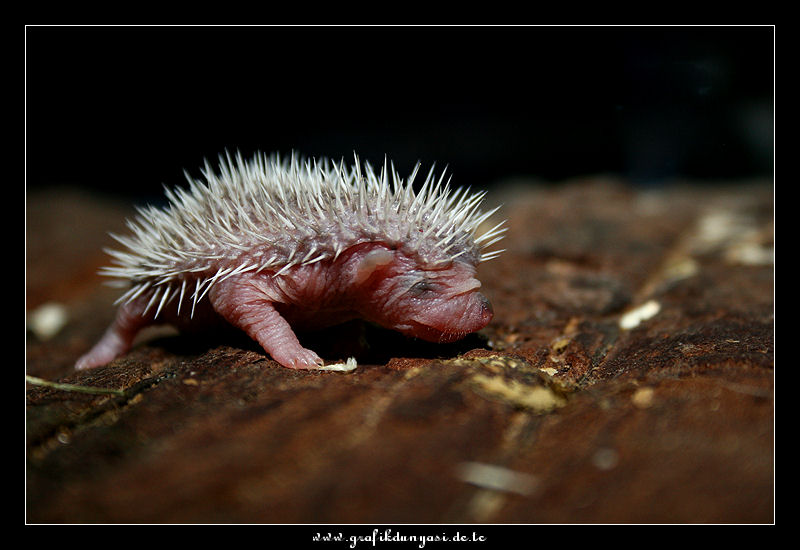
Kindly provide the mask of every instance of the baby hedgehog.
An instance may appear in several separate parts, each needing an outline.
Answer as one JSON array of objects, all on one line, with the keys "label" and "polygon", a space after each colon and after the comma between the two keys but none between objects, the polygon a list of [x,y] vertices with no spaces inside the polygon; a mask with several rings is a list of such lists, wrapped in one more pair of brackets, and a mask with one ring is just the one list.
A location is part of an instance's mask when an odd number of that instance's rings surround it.
[{"label": "baby hedgehog", "polygon": [[352,167],[332,162],[259,155],[248,161],[225,154],[216,175],[206,161],[203,182],[188,177],[189,189],[165,189],[170,204],[165,208],[145,207],[127,224],[133,236],[113,236],[126,250],[107,250],[116,265],[102,269],[101,274],[119,279],[116,284],[129,287],[116,303],[121,304],[114,321],[99,342],[75,363],[78,370],[101,366],[129,350],[136,333],[148,324],[167,323],[186,329],[222,319],[244,331],[285,368],[318,369],[324,363],[314,351],[302,347],[292,329],[316,329],[360,318],[426,341],[452,342],[486,326],[494,315],[489,301],[477,291],[481,284],[475,277],[477,263],[497,256],[502,250],[485,251],[504,236],[503,222],[476,237],[476,229],[498,209],[484,213],[478,210],[486,192],[472,194],[461,188],[454,192],[430,171],[418,193],[412,188],[419,164],[405,183],[386,162],[378,175],[367,162],[363,171],[357,156]]}]

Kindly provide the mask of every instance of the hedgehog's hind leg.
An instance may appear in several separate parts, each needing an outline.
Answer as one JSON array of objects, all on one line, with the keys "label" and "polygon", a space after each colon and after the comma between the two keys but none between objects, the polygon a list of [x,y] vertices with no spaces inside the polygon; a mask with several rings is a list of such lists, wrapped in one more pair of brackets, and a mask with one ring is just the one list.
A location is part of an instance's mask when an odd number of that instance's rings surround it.
[{"label": "hedgehog's hind leg", "polygon": [[263,347],[270,356],[284,367],[296,369],[316,369],[324,364],[323,360],[313,351],[302,347],[293,330],[289,324],[274,307],[271,301],[254,285],[227,280],[212,288],[210,293],[210,300],[215,311],[231,324],[243,330]]},{"label": "hedgehog's hind leg", "polygon": [[79,358],[75,365],[76,370],[90,369],[104,365],[123,354],[129,350],[137,333],[145,326],[150,323],[150,319],[144,316],[144,304],[139,300],[120,305],[115,319],[101,338],[90,351]]}]

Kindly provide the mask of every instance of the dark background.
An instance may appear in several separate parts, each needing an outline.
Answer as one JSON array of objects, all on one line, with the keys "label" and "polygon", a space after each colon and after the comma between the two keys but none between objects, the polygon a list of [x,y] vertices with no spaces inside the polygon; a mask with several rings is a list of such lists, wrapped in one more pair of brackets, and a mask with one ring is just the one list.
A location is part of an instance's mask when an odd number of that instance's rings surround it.
[{"label": "dark background", "polygon": [[377,166],[387,154],[404,177],[417,161],[448,168],[457,184],[483,188],[509,178],[528,177],[555,182],[584,175],[617,174],[638,185],[653,185],[682,178],[711,183],[772,175],[773,139],[774,31],[773,26],[687,27],[336,27],[26,27],[26,188],[76,184],[99,192],[148,196],[161,195],[161,184],[183,184],[185,168],[195,177],[205,157],[214,163],[220,151],[292,151],[350,161],[354,151]]}]

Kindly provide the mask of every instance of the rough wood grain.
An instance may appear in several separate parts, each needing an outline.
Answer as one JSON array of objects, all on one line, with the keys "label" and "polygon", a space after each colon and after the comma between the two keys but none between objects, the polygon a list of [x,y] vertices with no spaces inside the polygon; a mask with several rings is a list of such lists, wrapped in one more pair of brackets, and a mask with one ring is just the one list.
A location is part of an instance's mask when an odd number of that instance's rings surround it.
[{"label": "rough wood grain", "polygon": [[[321,335],[307,336],[328,360],[357,353],[360,367],[352,373],[295,372],[280,367],[244,337],[226,334],[198,337],[161,333],[143,338],[130,354],[94,371],[74,373],[70,365],[102,332],[113,315],[113,294],[91,273],[105,261],[99,250],[110,243],[105,231],[119,229],[127,208],[77,193],[28,195],[26,301],[30,313],[47,301],[61,303],[70,321],[50,339],[27,336],[27,373],[52,380],[125,390],[124,396],[92,395],[27,386],[27,521],[31,523],[94,522],[311,523],[772,522],[774,513],[774,365],[773,198],[771,185],[684,186],[638,191],[611,180],[591,179],[553,187],[521,187],[494,193],[511,223],[504,256],[480,266],[480,276],[496,318],[482,333],[448,346],[424,345],[356,322]],[[642,305],[647,318],[626,329],[619,321]]]}]

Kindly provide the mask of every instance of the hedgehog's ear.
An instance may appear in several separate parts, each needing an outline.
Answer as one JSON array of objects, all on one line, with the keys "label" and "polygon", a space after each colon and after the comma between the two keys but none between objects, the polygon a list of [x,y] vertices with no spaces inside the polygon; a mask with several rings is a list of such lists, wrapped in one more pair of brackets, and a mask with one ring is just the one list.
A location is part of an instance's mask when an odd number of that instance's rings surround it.
[{"label": "hedgehog's ear", "polygon": [[358,284],[366,282],[371,276],[394,261],[394,255],[392,251],[383,248],[379,248],[369,252],[362,257],[356,267],[356,271],[354,276],[353,283]]}]

